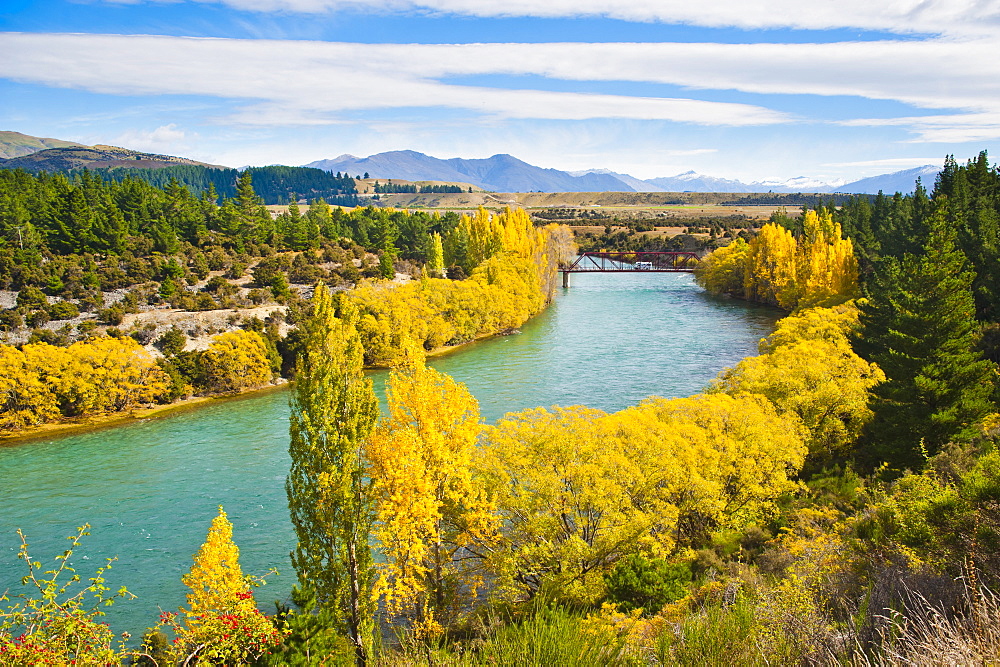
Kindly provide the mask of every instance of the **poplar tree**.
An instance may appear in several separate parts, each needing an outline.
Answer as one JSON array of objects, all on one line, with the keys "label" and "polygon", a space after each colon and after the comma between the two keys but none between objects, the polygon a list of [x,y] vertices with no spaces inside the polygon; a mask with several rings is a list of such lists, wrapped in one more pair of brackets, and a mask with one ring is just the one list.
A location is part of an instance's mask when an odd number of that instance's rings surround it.
[{"label": "poplar tree", "polygon": [[378,417],[378,406],[371,380],[363,375],[363,352],[356,326],[357,314],[346,300],[336,303],[321,282],[314,293],[314,315],[304,324],[304,346],[297,360],[295,387],[291,397],[290,434],[291,469],[285,486],[298,543],[291,557],[298,576],[300,588],[310,592],[321,612],[330,612],[343,623],[354,648],[357,665],[365,665],[368,658],[367,640],[373,630],[374,603],[372,596],[374,569],[368,541],[374,522],[373,502],[363,451]]},{"label": "poplar tree", "polygon": [[870,402],[874,415],[866,433],[873,464],[887,462],[895,468],[922,468],[924,454],[935,454],[943,445],[960,435],[992,409],[990,398],[997,366],[984,358],[976,348],[980,334],[971,287],[975,275],[968,270],[966,258],[955,244],[956,231],[947,223],[946,203],[942,202],[931,218],[929,233],[921,255],[907,253],[900,259],[885,257],[867,289],[867,298],[859,302],[861,330],[853,343],[858,355],[880,366],[887,379],[873,388]]}]

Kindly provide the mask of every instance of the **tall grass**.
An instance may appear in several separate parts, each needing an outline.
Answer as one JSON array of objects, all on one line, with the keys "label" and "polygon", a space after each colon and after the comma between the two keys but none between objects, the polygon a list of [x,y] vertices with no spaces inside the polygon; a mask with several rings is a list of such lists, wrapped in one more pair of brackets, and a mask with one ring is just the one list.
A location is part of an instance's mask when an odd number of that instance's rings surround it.
[{"label": "tall grass", "polygon": [[890,629],[877,657],[870,655],[859,657],[854,663],[861,665],[919,665],[924,666],[949,665],[1000,665],[1000,600],[990,591],[967,586],[964,608],[960,610],[947,610],[931,603],[918,593],[909,595],[904,609],[888,617]]},{"label": "tall grass", "polygon": [[431,665],[438,667],[524,667],[538,665],[549,667],[629,667],[646,664],[628,657],[626,642],[613,632],[587,629],[582,626],[580,615],[555,605],[539,605],[522,620],[505,624],[495,623],[478,638],[461,645],[444,645],[433,647],[418,643],[405,643],[397,653],[385,656],[383,664],[396,666]]}]

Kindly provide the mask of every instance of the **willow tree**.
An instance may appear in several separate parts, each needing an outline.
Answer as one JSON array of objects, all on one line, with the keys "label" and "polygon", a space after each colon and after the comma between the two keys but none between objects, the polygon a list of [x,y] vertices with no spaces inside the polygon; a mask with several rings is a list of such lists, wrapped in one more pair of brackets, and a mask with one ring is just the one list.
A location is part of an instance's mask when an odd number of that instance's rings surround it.
[{"label": "willow tree", "polygon": [[304,324],[304,345],[296,364],[296,383],[291,397],[290,434],[291,469],[286,484],[292,522],[299,540],[291,559],[298,575],[300,589],[310,592],[321,612],[329,612],[342,623],[354,647],[357,665],[365,665],[368,657],[367,641],[373,630],[374,605],[372,598],[374,570],[368,542],[374,521],[373,502],[363,452],[378,417],[378,406],[371,380],[363,375],[363,352],[356,326],[356,313],[346,300],[335,301],[321,282],[315,291],[313,316]]}]

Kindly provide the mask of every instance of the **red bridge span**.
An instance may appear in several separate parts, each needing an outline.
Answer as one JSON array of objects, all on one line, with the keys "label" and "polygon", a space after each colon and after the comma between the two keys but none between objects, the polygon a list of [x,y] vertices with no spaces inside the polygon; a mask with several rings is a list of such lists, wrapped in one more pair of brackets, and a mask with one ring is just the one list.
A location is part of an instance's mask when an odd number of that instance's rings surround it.
[{"label": "red bridge span", "polygon": [[563,288],[569,287],[569,276],[573,273],[612,273],[663,272],[671,273],[684,272],[692,272],[701,259],[696,252],[666,251],[640,251],[638,252],[584,252],[568,267],[560,269],[563,275]]}]

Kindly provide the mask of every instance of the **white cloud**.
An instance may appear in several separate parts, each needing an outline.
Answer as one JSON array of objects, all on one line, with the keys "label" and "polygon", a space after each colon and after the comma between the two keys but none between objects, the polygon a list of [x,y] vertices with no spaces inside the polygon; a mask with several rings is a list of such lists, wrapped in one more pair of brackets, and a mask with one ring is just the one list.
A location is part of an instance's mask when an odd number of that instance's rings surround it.
[{"label": "white cloud", "polygon": [[903,169],[910,167],[916,167],[930,164],[934,165],[942,161],[939,155],[934,157],[914,157],[892,158],[845,162],[839,162],[825,163],[820,166],[837,167],[881,167]]},{"label": "white cloud", "polygon": [[127,130],[110,141],[114,145],[119,145],[142,151],[170,153],[178,151],[188,147],[191,139],[185,131],[178,128],[176,124],[172,123],[158,127],[153,130]]},{"label": "white cloud", "polygon": [[547,18],[602,17],[637,22],[657,22],[713,27],[733,27],[746,29],[790,28],[819,30],[835,28],[853,28],[901,33],[956,34],[982,34],[996,29],[1000,21],[1000,9],[994,1],[952,0],[899,0],[876,2],[865,0],[770,0],[766,2],[741,0],[714,0],[710,2],[693,2],[686,0],[550,0],[541,3],[536,0],[194,0],[200,2],[222,4],[245,11],[317,14],[346,10],[374,12],[447,14],[480,17],[524,17]]},{"label": "white cloud", "polygon": [[449,78],[483,75],[528,75],[565,81],[625,81],[758,94],[845,96],[895,101],[922,108],[948,110],[937,115],[839,121],[844,125],[899,126],[914,132],[914,141],[978,141],[1000,137],[1000,60],[995,57],[995,40],[981,38],[803,44],[623,43],[461,44],[452,45],[335,43],[299,41],[213,39],[153,36],[0,33],[0,78],[121,95],[197,95],[234,100],[242,106],[229,118],[231,122],[261,125],[318,125],[343,122],[358,110],[444,107],[496,118],[579,120],[601,118],[663,120],[714,126],[764,125],[802,120],[758,105],[679,98],[504,89],[451,83]]},{"label": "white cloud", "polygon": [[[423,45],[372,45],[291,41],[207,39],[147,36],[6,33],[0,43],[0,76],[22,81],[122,95],[201,95],[242,100],[256,100],[232,117],[234,121],[251,124],[322,124],[338,120],[337,113],[356,110],[446,107],[509,118],[576,120],[603,118],[667,120],[694,124],[740,126],[786,122],[786,115],[755,105],[683,99],[554,92],[539,90],[509,90],[450,84],[433,78],[406,62],[412,57],[429,64],[438,59],[463,55],[454,51],[426,52]],[[506,69],[471,51],[485,73]],[[442,62],[432,67],[439,75],[453,69]]]},{"label": "white cloud", "polygon": [[882,119],[856,119],[843,122],[846,126],[905,126],[916,135],[911,143],[951,143],[980,142],[1000,138],[1000,99],[992,110],[980,113],[966,113]]}]

